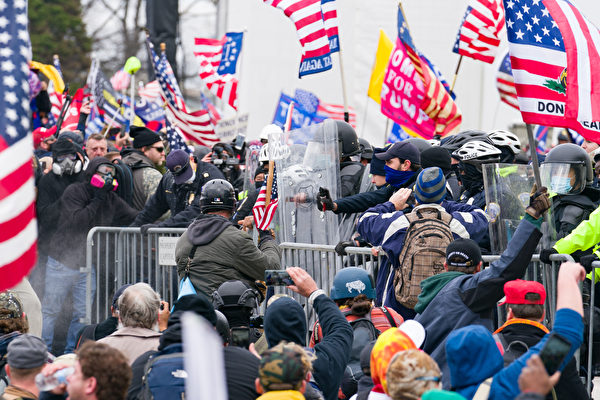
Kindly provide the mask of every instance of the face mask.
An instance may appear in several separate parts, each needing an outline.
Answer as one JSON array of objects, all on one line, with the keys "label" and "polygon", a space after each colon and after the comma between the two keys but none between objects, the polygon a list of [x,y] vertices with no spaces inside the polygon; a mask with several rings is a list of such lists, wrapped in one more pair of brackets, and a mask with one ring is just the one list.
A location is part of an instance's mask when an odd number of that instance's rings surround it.
[{"label": "face mask", "polygon": [[571,184],[571,180],[569,177],[559,176],[553,176],[551,179],[551,191],[560,194],[567,194],[572,188]]},{"label": "face mask", "polygon": [[110,175],[106,175],[94,174],[91,179],[90,184],[95,187],[100,188],[112,188],[112,191],[116,191],[118,187],[118,181]]},{"label": "face mask", "polygon": [[385,165],[384,170],[385,170],[386,182],[396,188],[400,188],[416,173],[413,171],[399,171],[389,167]]},{"label": "face mask", "polygon": [[263,185],[264,182],[262,181],[255,181],[255,187],[256,189],[260,189]]},{"label": "face mask", "polygon": [[463,164],[463,166],[465,173],[460,175],[461,184],[462,183],[466,190],[474,192],[480,191],[483,186],[483,176],[481,172],[479,172],[475,166],[468,164]]},{"label": "face mask", "polygon": [[72,175],[80,172],[82,168],[82,162],[78,159],[74,161],[69,158],[66,158],[60,162],[53,163],[52,169],[55,174],[60,176],[64,174],[67,175]]}]

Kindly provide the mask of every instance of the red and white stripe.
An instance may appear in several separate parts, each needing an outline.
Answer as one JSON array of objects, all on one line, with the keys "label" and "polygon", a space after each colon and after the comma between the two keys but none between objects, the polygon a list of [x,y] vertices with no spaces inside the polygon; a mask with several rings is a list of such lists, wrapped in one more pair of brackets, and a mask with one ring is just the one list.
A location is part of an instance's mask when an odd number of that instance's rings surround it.
[{"label": "red and white stripe", "polygon": [[466,56],[489,63],[493,63],[500,41],[499,35],[504,25],[504,12],[500,0],[470,0],[469,3],[471,10],[465,18],[462,25],[459,30],[458,54]]},{"label": "red and white stripe", "polygon": [[[325,30],[327,35],[330,39],[336,36],[339,38],[337,11],[337,6],[335,0],[329,0],[331,1],[322,2],[321,6],[322,10],[322,16]],[[330,51],[336,51],[338,50],[330,47]],[[339,43],[338,46],[339,49]]]},{"label": "red and white stripe", "polygon": [[258,196],[252,211],[254,216],[255,226],[260,230],[267,230],[272,221],[276,211],[278,204],[278,198],[271,201],[267,207],[265,207],[266,203],[266,183],[261,188]]},{"label": "red and white stripe", "polygon": [[199,38],[195,38],[194,51],[194,57],[203,56],[208,59],[209,63],[212,65],[215,70],[217,70],[221,60],[222,54],[222,48],[228,38],[224,35],[223,39]]},{"label": "red and white stripe", "polygon": [[2,273],[2,281],[0,285],[2,289],[13,287],[21,281],[35,264],[37,253],[37,223],[35,217],[35,197],[34,180],[31,167],[32,146],[32,135],[28,135],[19,141],[8,147],[0,136],[0,269]]},{"label": "red and white stripe", "polygon": [[426,95],[421,105],[421,109],[435,122],[436,126],[435,133],[443,136],[448,134],[457,133],[462,121],[462,115],[460,110],[436,75],[427,64],[422,60],[421,65],[423,69],[424,81],[426,91]]},{"label": "red and white stripe", "polygon": [[62,106],[63,100],[63,95],[58,93],[54,91],[50,92],[49,91],[49,96],[51,104],[51,113],[57,121],[59,117]]},{"label": "red and white stripe", "polygon": [[563,37],[565,45],[568,69],[567,87],[572,90],[567,90],[567,99],[565,117],[581,121],[600,121],[600,32],[594,25],[581,14],[577,8],[567,1],[548,0],[544,2],[550,14],[557,24]]},{"label": "red and white stripe", "polygon": [[165,113],[173,127],[187,139],[199,144],[211,147],[220,140],[216,135],[207,110],[200,110],[189,113],[177,109],[167,101],[165,96],[161,93],[162,101],[166,104]]},{"label": "red and white stripe", "polygon": [[160,86],[157,80],[149,82],[144,86],[139,88],[138,91],[139,96],[151,102],[159,99],[161,91]]},{"label": "red and white stripe", "polygon": [[[329,118],[337,120],[344,120],[344,106],[342,105],[331,104],[320,102],[318,107],[317,114]],[[356,113],[353,107],[348,107],[349,117],[349,122],[352,126],[356,128]]]},{"label": "red and white stripe", "polygon": [[237,110],[237,93],[238,79],[231,74],[226,74],[220,75],[209,59],[202,55],[196,55],[199,65],[199,76],[205,83],[210,91],[234,109]]},{"label": "red and white stripe", "polygon": [[303,49],[303,53],[302,60],[315,57],[320,57],[329,53],[329,41],[323,21],[321,2],[320,0],[264,0],[265,3],[272,6],[283,10],[284,14],[295,24],[300,43]]}]

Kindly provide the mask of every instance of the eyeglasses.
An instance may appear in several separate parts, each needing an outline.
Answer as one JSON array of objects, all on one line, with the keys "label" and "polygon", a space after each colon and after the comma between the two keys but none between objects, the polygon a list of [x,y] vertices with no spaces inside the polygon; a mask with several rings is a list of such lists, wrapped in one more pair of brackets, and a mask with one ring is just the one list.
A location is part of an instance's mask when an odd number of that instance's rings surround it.
[{"label": "eyeglasses", "polygon": [[164,152],[164,147],[160,146],[162,147],[151,147],[156,150],[160,153]]}]

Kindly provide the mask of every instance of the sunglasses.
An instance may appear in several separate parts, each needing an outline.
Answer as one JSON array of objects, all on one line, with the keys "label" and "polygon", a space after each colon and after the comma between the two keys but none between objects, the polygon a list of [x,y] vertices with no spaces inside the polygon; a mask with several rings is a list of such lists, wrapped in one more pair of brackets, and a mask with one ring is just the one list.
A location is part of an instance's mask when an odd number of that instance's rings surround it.
[{"label": "sunglasses", "polygon": [[162,147],[152,147],[152,148],[157,150],[160,153],[164,152],[164,147],[160,146]]}]

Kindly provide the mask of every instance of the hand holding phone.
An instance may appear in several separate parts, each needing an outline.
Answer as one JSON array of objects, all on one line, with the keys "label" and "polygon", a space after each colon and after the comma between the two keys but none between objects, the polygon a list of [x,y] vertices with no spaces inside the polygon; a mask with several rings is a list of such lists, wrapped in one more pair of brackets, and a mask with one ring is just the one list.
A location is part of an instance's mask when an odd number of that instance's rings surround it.
[{"label": "hand holding phone", "polygon": [[287,286],[294,285],[294,281],[290,277],[287,271],[281,270],[265,270],[265,282],[267,286]]}]

